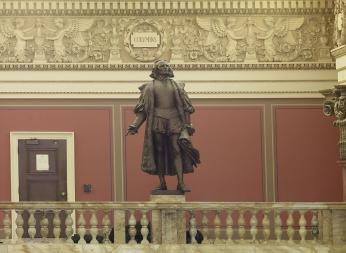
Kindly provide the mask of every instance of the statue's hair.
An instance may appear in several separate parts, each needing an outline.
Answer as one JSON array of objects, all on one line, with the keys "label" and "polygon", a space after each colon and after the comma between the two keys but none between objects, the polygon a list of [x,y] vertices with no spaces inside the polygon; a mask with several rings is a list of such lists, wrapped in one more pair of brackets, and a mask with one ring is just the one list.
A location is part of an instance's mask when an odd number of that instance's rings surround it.
[{"label": "statue's hair", "polygon": [[[152,74],[151,72],[150,77],[154,79],[158,79],[159,74],[158,71],[158,67],[159,63],[163,62],[167,64],[168,65],[169,65],[167,61],[163,60],[158,60],[154,62],[154,67],[153,65]],[[169,69],[169,74],[166,75],[171,78],[174,77],[173,71],[170,66]]]}]

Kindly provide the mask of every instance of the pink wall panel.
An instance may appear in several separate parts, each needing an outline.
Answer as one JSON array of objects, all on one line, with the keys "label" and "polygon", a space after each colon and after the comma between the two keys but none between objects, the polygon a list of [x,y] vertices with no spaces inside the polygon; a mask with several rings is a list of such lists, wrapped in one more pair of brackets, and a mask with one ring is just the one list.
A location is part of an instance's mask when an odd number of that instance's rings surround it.
[{"label": "pink wall panel", "polygon": [[278,107],[275,109],[276,127],[276,163],[278,187],[278,201],[342,201],[342,181],[341,170],[336,163],[338,159],[338,129],[332,126],[332,119],[323,115],[321,107]]},{"label": "pink wall panel", "polygon": [[[10,131],[48,131],[59,132],[63,131],[75,133],[75,156],[76,178],[76,199],[79,201],[102,200],[112,200],[112,183],[111,138],[112,134],[111,119],[111,110],[107,108],[100,108],[74,109],[70,108],[64,109],[41,109],[33,108],[31,109],[1,109],[0,112],[0,159],[0,200],[10,200]],[[90,193],[83,193],[83,183],[91,183],[94,190]]]},{"label": "pink wall panel", "polygon": [[[187,194],[187,199],[191,201],[263,201],[263,187],[262,182],[263,178],[262,137],[262,107],[246,107],[208,106],[198,106],[196,112],[192,116],[192,120],[196,130],[193,140],[194,146],[200,150],[202,164],[195,171],[195,173],[186,175],[185,178],[186,184],[191,188],[192,192]],[[155,187],[158,183],[157,177],[148,175],[142,172],[140,168],[144,126],[142,128],[138,135],[126,137],[125,146],[126,190],[126,196],[127,200],[148,200],[151,189]],[[125,128],[133,121],[134,115],[131,108],[124,108],[123,112]],[[173,190],[176,186],[176,177],[170,177],[168,181],[169,187]]]}]

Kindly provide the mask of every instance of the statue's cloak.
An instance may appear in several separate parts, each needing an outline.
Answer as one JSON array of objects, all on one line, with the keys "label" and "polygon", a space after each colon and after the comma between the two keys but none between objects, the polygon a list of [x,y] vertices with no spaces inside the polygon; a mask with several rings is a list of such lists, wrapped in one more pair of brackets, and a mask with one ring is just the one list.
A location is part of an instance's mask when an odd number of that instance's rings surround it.
[{"label": "statue's cloak", "polygon": [[[138,102],[134,109],[135,112],[139,120],[136,124],[141,125],[146,120],[145,134],[143,146],[141,167],[142,171],[151,174],[158,175],[158,169],[155,162],[155,151],[152,131],[154,112],[154,81],[144,84],[139,87],[141,94]],[[185,126],[186,122],[186,114],[190,114],[194,112],[194,108],[184,89],[184,83],[176,83],[173,79],[169,79],[174,89],[174,94],[176,102],[176,107],[180,118]],[[197,150],[193,148],[191,143],[190,136],[187,134],[186,129],[182,129],[181,139],[184,139],[184,143],[189,142],[191,145],[183,145],[181,149],[181,153],[184,173],[189,173],[193,172],[193,166],[196,166],[196,162],[199,163],[199,154]],[[164,175],[176,175],[176,169],[171,155],[169,155],[169,145],[165,149],[165,162]],[[198,157],[190,156],[195,153]]]}]

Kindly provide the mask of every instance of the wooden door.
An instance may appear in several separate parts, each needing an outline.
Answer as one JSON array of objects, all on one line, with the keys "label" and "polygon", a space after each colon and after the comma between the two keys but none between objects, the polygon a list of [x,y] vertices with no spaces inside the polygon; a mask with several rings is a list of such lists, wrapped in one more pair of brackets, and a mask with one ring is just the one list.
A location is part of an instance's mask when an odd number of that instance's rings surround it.
[{"label": "wooden door", "polygon": [[66,148],[66,140],[55,140],[33,139],[18,140],[19,166],[19,201],[67,201],[67,171]]}]

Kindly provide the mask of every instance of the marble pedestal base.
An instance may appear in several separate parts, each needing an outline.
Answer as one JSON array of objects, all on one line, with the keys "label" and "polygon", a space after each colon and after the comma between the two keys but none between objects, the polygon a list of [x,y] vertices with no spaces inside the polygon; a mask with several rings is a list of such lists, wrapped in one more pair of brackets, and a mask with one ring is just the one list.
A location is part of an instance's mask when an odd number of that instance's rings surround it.
[{"label": "marble pedestal base", "polygon": [[[152,210],[152,233],[153,243],[158,244],[186,244],[186,223],[184,213],[184,211],[175,209],[173,204],[172,208],[161,210]],[[158,203],[180,203],[185,202],[185,195],[151,195],[150,201]]]}]

